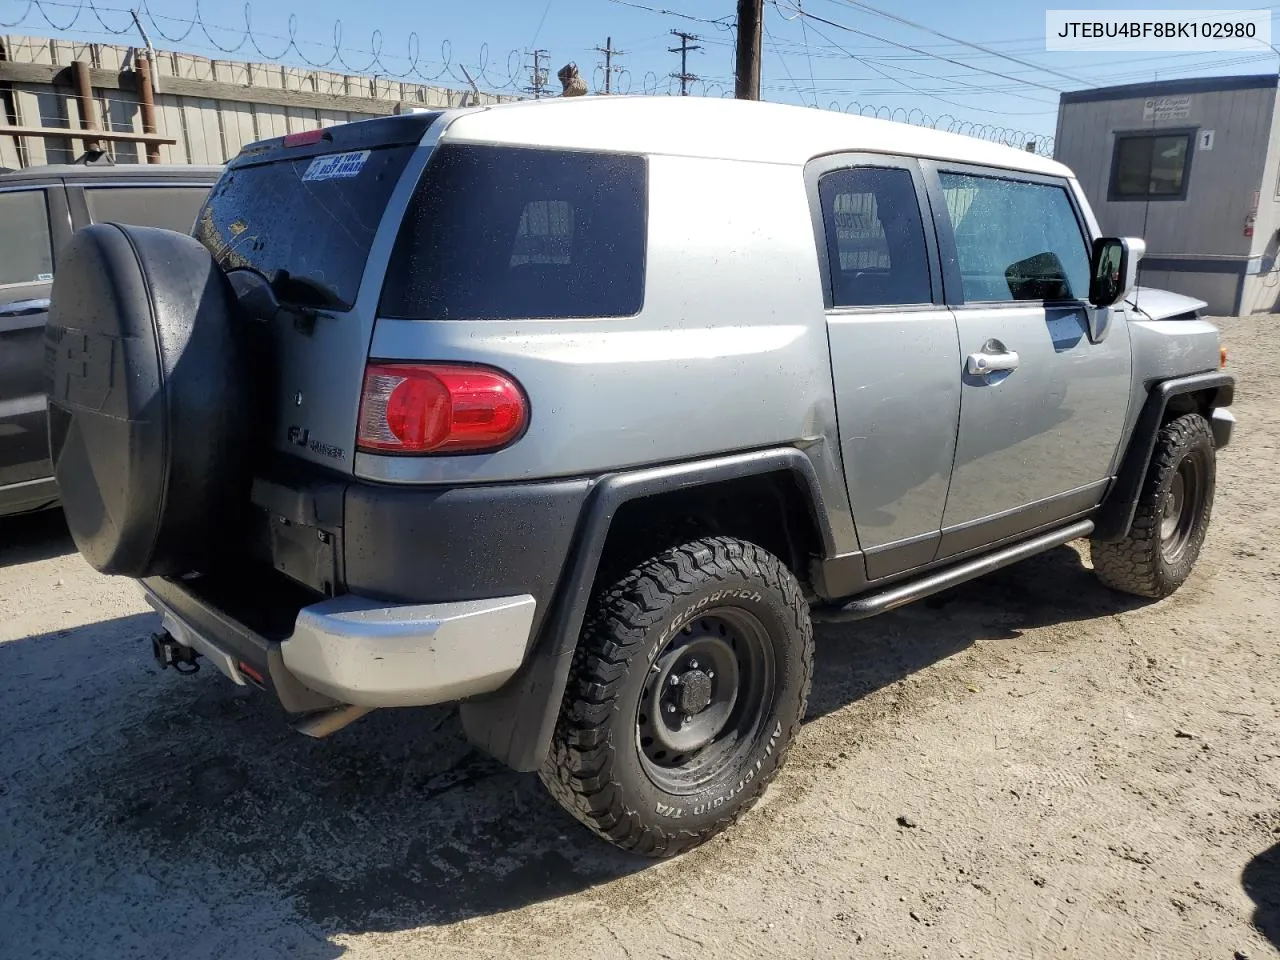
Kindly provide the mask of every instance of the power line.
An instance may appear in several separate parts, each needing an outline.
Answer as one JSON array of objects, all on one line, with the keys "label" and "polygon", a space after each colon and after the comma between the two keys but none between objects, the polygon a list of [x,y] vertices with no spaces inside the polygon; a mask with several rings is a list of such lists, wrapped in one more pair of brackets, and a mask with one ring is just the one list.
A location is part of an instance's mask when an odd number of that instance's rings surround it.
[{"label": "power line", "polygon": [[994,50],[989,47],[949,35],[928,26],[871,5],[860,0],[828,0],[833,3],[841,3],[930,34],[951,42],[1045,73],[1051,74],[1075,83],[1086,83],[1088,82],[1057,70],[1039,65],[1004,52]]},{"label": "power line", "polygon": [[[800,16],[834,28],[873,39],[890,46],[900,48],[968,70],[985,74],[1009,81],[1035,87],[1059,95],[1062,90],[1032,80],[1022,79],[1003,73],[953,59],[944,55],[931,53],[913,45],[902,43],[822,17],[800,9]],[[843,49],[828,37],[814,28],[816,32],[835,47]],[[852,58],[865,63],[863,59],[848,53]],[[779,0],[770,0],[776,8]]]},{"label": "power line", "polygon": [[704,18],[668,9],[658,8],[629,0],[608,0],[612,3],[666,16],[672,16],[696,22],[715,25],[727,30],[733,18],[728,16],[715,19]]},{"label": "power line", "polygon": [[[968,83],[951,76],[943,76],[897,67],[896,69],[929,79],[969,89],[976,93],[1004,93],[1017,98],[1044,105],[1049,105],[1051,101],[1006,89]],[[910,91],[939,100],[952,106],[965,106],[932,94],[927,94],[903,80],[886,72],[878,66],[873,58],[860,57],[848,52],[849,57],[882,77]],[[813,27],[814,32],[826,41],[835,49],[845,51],[843,47],[817,28]],[[1000,77],[1020,86],[1025,83],[1016,78],[997,73]],[[973,107],[992,113],[1007,112]],[[1058,94],[1053,88],[1047,88]]]},{"label": "power line", "polygon": [[800,85],[792,74],[784,56],[780,52],[776,41],[768,27],[767,21],[762,23],[765,35],[777,55],[783,66],[783,68],[794,87],[802,102],[805,103],[805,97]]},{"label": "power line", "polygon": [[531,46],[537,43],[546,20],[554,0],[547,0],[533,37],[530,43]]},{"label": "power line", "polygon": [[808,65],[811,84],[815,91],[815,104],[816,102],[816,89],[817,85],[814,73],[813,59],[809,48],[808,31],[802,17],[800,23],[802,34],[804,41],[804,52]]},{"label": "power line", "polygon": [[[851,57],[878,74],[883,78],[899,85],[916,94],[959,108],[993,114],[1014,115],[1042,115],[1048,111],[1024,112],[1020,114],[1005,110],[999,110],[958,103],[935,94],[927,93],[899,78],[892,76],[871,62],[857,57]],[[1009,93],[1010,96],[1015,96],[1043,104],[1048,102],[1021,94]],[[818,28],[814,27],[816,33],[839,49],[839,46]],[[957,83],[963,86],[973,86],[951,78],[932,77],[932,79]],[[1004,79],[1014,79],[1005,76]]]}]

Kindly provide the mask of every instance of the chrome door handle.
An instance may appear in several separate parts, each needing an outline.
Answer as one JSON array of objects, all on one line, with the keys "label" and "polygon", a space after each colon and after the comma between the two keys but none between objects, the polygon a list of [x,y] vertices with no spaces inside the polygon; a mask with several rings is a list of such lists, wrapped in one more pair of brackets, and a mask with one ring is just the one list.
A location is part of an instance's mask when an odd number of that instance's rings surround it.
[{"label": "chrome door handle", "polygon": [[1009,351],[997,353],[979,352],[968,355],[966,368],[968,373],[975,376],[984,376],[994,372],[1003,371],[1011,371],[1017,368],[1019,364],[1019,357],[1016,352]]},{"label": "chrome door handle", "polygon": [[47,298],[14,301],[0,305],[0,317],[16,317],[27,316],[45,312],[49,309],[51,301]]}]

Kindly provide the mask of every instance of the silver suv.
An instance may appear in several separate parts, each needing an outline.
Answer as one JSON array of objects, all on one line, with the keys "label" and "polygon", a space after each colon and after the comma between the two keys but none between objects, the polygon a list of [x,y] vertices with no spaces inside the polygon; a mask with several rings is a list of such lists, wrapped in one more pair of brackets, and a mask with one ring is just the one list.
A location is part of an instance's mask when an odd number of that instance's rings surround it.
[{"label": "silver suv", "polygon": [[694,98],[582,98],[376,119],[254,144],[228,165],[190,238],[159,230],[96,225],[71,242],[55,284],[49,333],[51,448],[70,526],[81,552],[100,571],[138,578],[163,621],[153,645],[160,663],[190,670],[204,657],[236,683],[269,689],[309,735],[328,735],[372,709],[456,702],[468,738],[516,770],[537,771],[556,798],[590,829],[625,849],[666,857],[704,841],[752,805],[780,766],[804,715],[813,664],[812,621],[866,618],[1076,538],[1091,537],[1093,565],[1108,586],[1155,599],[1174,591],[1193,569],[1210,518],[1216,451],[1230,439],[1233,382],[1200,302],[1134,287],[1142,241],[1102,237],[1073,173],[1050,159],[960,136],[815,110]]}]

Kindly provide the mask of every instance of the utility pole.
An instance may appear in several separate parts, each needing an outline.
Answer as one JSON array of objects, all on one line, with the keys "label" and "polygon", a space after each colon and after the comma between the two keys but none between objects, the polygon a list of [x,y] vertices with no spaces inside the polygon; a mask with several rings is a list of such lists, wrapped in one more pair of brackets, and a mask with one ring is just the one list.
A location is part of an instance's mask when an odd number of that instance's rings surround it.
[{"label": "utility pole", "polygon": [[[612,76],[615,71],[613,64],[613,57],[625,55],[625,51],[612,48],[612,38],[608,37],[604,48],[597,47],[593,49],[605,56],[604,77],[604,92],[606,96],[612,94]],[[621,68],[617,68],[617,72],[621,73]]]},{"label": "utility pole", "polygon": [[735,97],[740,99],[760,100],[760,94],[763,14],[764,0],[738,0],[737,15],[736,63],[735,80]]},{"label": "utility pole", "polygon": [[675,79],[679,79],[681,84],[681,96],[688,96],[688,84],[692,81],[698,79],[695,75],[690,74],[687,69],[687,56],[689,52],[703,49],[700,45],[691,45],[691,41],[695,41],[701,38],[692,34],[672,29],[671,34],[679,38],[681,42],[681,46],[669,48],[669,53],[681,53],[681,69],[679,73],[670,75]]},{"label": "utility pole", "polygon": [[542,66],[543,60],[549,57],[549,51],[545,49],[536,49],[530,54],[533,58],[533,64],[531,68],[531,85],[525,89],[536,99],[540,99],[546,91],[549,76],[547,70]]}]

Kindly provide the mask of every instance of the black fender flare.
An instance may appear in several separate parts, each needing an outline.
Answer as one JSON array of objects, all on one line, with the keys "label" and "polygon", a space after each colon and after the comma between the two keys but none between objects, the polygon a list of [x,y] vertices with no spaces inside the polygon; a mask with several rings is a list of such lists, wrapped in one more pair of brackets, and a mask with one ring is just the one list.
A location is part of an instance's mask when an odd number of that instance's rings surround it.
[{"label": "black fender flare", "polygon": [[521,669],[498,691],[461,703],[459,716],[469,741],[516,771],[539,770],[550,746],[574,654],[611,523],[621,505],[638,498],[730,480],[785,471],[795,475],[809,495],[810,507],[827,556],[835,552],[825,501],[813,464],[800,448],[783,447],[604,475],[594,482],[579,519],[571,549],[546,618]]},{"label": "black fender flare", "polygon": [[1230,406],[1234,397],[1234,377],[1224,372],[1207,372],[1160,381],[1151,387],[1134,427],[1115,479],[1108,490],[1094,518],[1095,528],[1090,538],[1102,542],[1114,542],[1122,539],[1128,534],[1136,509],[1137,503],[1167,407],[1173,397],[1192,393],[1213,392],[1209,405],[1211,409]]}]

